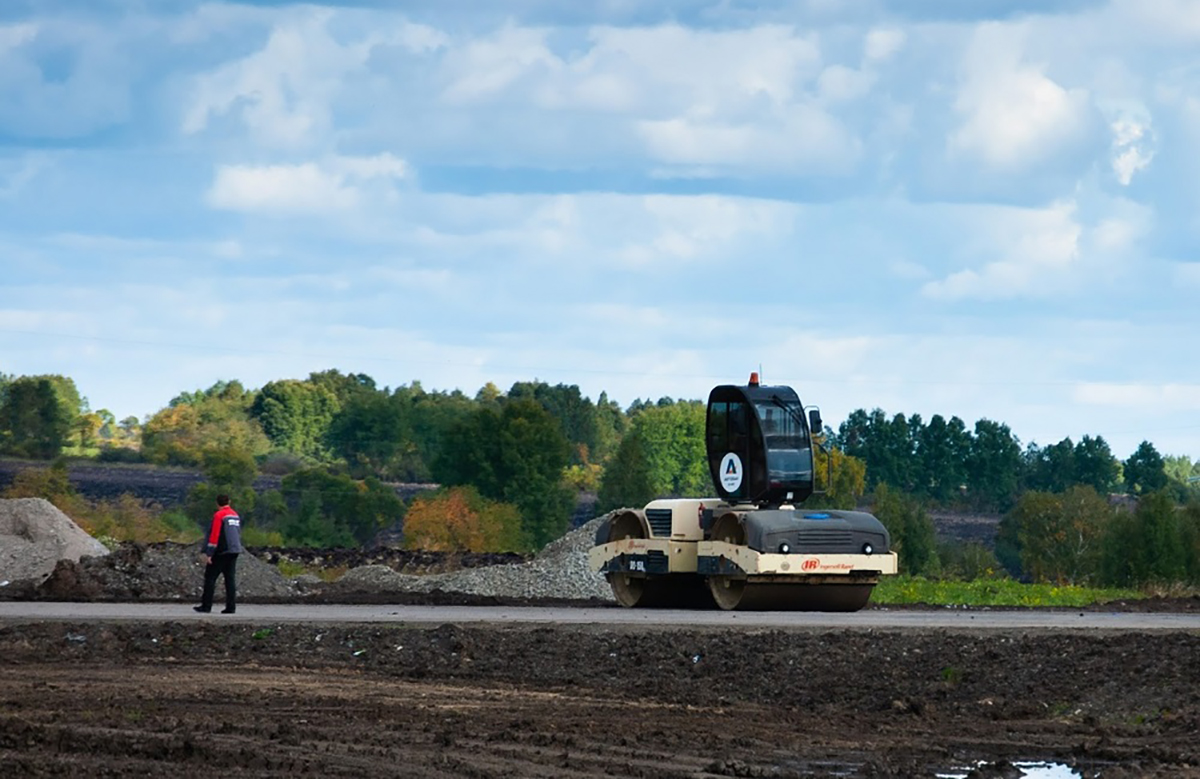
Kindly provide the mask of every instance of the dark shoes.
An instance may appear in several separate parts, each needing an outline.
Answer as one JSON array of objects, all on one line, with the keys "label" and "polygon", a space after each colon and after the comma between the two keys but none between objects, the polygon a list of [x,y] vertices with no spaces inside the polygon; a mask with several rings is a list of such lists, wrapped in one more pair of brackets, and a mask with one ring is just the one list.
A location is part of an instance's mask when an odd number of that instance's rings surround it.
[{"label": "dark shoes", "polygon": [[219,613],[226,614],[233,614],[237,611],[236,610],[235,608],[225,608]]},{"label": "dark shoes", "polygon": [[207,613],[211,612],[211,608],[207,608],[203,606],[195,606],[194,611],[201,613]]}]

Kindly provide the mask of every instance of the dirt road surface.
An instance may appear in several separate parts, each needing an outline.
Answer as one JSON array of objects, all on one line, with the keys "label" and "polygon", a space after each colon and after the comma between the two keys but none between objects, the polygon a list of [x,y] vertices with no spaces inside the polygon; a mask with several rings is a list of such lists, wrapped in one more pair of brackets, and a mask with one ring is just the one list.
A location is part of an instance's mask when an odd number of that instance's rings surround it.
[{"label": "dirt road surface", "polygon": [[471,623],[518,624],[706,627],[747,628],[897,629],[932,628],[995,630],[1031,629],[1148,631],[1153,630],[1185,630],[1200,634],[1200,613],[1075,611],[1064,609],[955,609],[873,608],[853,613],[789,612],[727,612],[714,609],[705,610],[627,609],[612,607],[591,608],[572,606],[536,607],[506,606],[387,605],[243,604],[235,615],[197,614],[188,605],[177,603],[123,603],[23,602],[0,602],[0,620],[148,621],[159,620],[242,622],[255,624],[280,623],[365,623],[467,624]]},{"label": "dirt road surface", "polygon": [[123,618],[7,617],[0,619],[0,776],[388,776],[411,777],[782,777],[1019,776],[1012,764],[1040,760],[1070,765],[1078,776],[1131,777],[1200,777],[1200,633],[1194,625],[1124,630],[971,625],[969,621],[931,627],[796,625],[551,622],[492,623],[406,619],[357,623],[294,621],[246,605],[236,616]]}]

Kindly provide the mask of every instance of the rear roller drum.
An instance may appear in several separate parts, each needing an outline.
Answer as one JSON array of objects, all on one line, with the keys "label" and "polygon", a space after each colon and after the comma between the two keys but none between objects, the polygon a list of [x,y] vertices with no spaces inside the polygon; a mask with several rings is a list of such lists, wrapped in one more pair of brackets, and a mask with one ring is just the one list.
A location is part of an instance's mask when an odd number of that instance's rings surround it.
[{"label": "rear roller drum", "polygon": [[[694,575],[674,574],[668,576],[650,577],[617,571],[606,575],[616,601],[623,607],[694,608],[711,607],[711,602],[701,580]],[[630,538],[639,539],[648,537],[644,518],[639,511],[629,511],[616,518],[611,524],[608,541],[616,541]]]},{"label": "rear roller drum", "polygon": [[620,572],[607,574],[607,578],[615,598],[619,605],[629,608],[638,606],[644,597],[646,578],[636,578]]}]

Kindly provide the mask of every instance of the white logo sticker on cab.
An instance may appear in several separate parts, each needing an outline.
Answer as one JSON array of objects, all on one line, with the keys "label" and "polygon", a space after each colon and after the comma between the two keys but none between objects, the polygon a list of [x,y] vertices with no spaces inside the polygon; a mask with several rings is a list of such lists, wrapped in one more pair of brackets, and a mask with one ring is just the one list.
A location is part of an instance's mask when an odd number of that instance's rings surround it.
[{"label": "white logo sticker on cab", "polygon": [[739,456],[735,453],[729,452],[722,459],[719,472],[721,485],[726,491],[732,493],[737,491],[741,487],[743,476],[743,466]]}]

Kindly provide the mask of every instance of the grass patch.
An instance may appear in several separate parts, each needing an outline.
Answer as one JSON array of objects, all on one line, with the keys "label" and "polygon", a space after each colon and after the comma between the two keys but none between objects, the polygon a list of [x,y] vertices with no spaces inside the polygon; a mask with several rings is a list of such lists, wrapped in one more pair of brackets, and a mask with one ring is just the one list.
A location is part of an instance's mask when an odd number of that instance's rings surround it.
[{"label": "grass patch", "polygon": [[1025,584],[1009,579],[985,579],[970,581],[940,581],[908,576],[884,576],[873,592],[872,602],[879,605],[898,604],[924,604],[938,606],[1012,606],[1035,607],[1078,607],[1118,600],[1144,598],[1144,594],[1136,590],[1126,589],[1106,589],[1045,584]]},{"label": "grass patch", "polygon": [[350,566],[344,565],[322,568],[315,571],[316,575],[324,582],[334,582],[343,576],[348,570]]},{"label": "grass patch", "polygon": [[348,566],[344,565],[320,568],[309,567],[301,563],[287,560],[281,560],[276,563],[276,567],[285,578],[293,578],[305,574],[312,574],[324,582],[333,582],[340,578],[348,570]]}]

